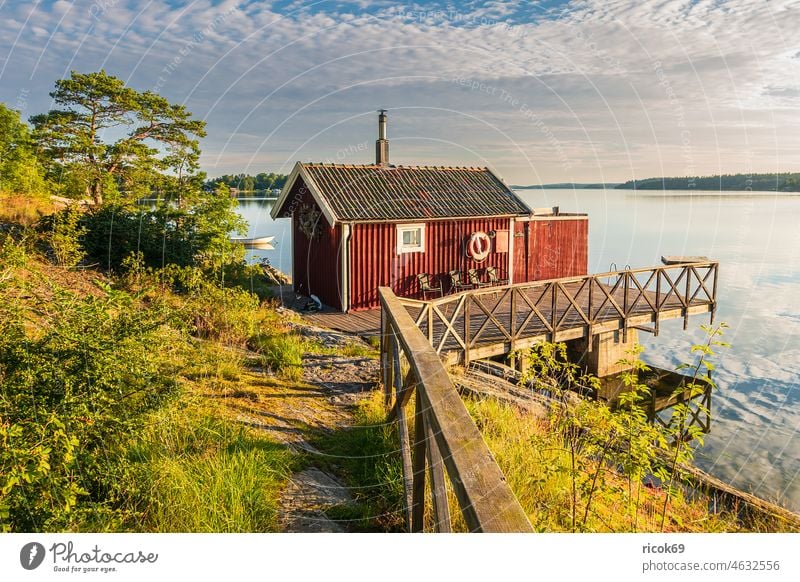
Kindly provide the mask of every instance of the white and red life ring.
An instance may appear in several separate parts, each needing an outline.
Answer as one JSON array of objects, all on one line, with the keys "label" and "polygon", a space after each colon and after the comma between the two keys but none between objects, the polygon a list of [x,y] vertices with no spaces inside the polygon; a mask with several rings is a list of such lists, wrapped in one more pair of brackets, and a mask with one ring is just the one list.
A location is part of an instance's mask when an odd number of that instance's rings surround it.
[{"label": "white and red life ring", "polygon": [[491,248],[491,241],[489,237],[485,232],[477,231],[472,234],[468,240],[466,246],[466,253],[468,257],[478,262],[485,260],[489,255]]}]

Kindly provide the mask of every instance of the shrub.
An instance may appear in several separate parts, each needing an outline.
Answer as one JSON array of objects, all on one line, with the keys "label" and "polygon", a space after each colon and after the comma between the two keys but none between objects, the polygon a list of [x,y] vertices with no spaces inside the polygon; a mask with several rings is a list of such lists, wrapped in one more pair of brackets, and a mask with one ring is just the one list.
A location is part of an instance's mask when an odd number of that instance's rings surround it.
[{"label": "shrub", "polygon": [[152,208],[109,203],[93,209],[84,216],[83,225],[86,229],[83,242],[88,254],[108,270],[118,270],[124,259],[132,253],[140,253],[145,264],[150,267],[157,268],[173,265],[185,267],[195,266],[223,281],[225,265],[241,264],[245,255],[243,247],[228,240],[230,232],[243,232],[247,225],[234,211],[235,200],[210,194],[201,197],[193,204],[182,207],[163,202]]},{"label": "shrub", "polygon": [[189,295],[185,309],[191,315],[194,334],[201,338],[218,340],[229,345],[244,346],[248,338],[255,334],[259,315],[259,302],[256,296],[239,288],[221,288],[206,282],[201,284],[200,288]]},{"label": "shrub", "polygon": [[28,196],[44,194],[47,190],[47,184],[44,178],[44,171],[33,150],[29,128],[20,118],[20,112],[10,109],[0,102],[0,191],[12,192]]},{"label": "shrub", "polygon": [[[124,470],[119,452],[125,436],[140,427],[142,415],[160,404],[174,389],[174,371],[165,363],[174,339],[162,329],[163,312],[136,309],[129,295],[106,288],[102,297],[79,298],[52,285],[48,297],[35,302],[29,314],[19,309],[0,311],[0,458],[0,523],[3,528],[18,531],[38,531],[64,528],[77,501],[91,505],[108,506],[121,492]],[[34,334],[27,323],[35,316],[38,329]]]},{"label": "shrub", "polygon": [[196,267],[171,264],[160,270],[145,266],[141,253],[133,253],[121,262],[122,275],[119,279],[119,285],[123,288],[143,295],[151,303],[167,303],[173,311],[176,318],[182,321],[181,327],[188,330],[198,338],[218,341],[229,346],[244,347],[248,338],[254,335],[265,314],[256,295],[237,287],[222,287],[210,280],[202,270]]},{"label": "shrub", "polygon": [[39,229],[44,231],[47,236],[46,241],[52,254],[54,262],[59,266],[72,267],[78,264],[86,255],[81,243],[81,239],[86,233],[86,228],[81,223],[83,212],[77,205],[73,204],[60,211],[43,219]]}]

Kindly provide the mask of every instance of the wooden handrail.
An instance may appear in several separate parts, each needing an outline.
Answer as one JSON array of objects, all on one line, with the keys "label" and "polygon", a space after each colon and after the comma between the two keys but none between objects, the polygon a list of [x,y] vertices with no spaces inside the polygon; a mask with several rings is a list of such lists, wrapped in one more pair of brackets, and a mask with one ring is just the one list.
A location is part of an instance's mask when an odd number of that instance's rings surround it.
[{"label": "wooden handrail", "polygon": [[[658,334],[663,312],[669,312],[668,318],[681,317],[686,328],[690,314],[708,310],[713,318],[716,307],[718,262],[708,261],[619,271],[558,279],[552,279],[485,289],[469,290],[429,301],[423,301],[401,298],[400,303],[411,310],[418,310],[416,325],[425,328],[429,341],[440,354],[449,343],[448,351],[461,351],[464,361],[469,361],[471,352],[482,346],[502,343],[510,348],[533,336],[556,342],[566,333],[574,334],[576,329],[584,328],[584,335],[591,336],[594,329],[620,329],[626,342],[628,327],[634,327]],[[642,322],[653,323],[653,328],[642,328]]]},{"label": "wooden handrail", "polygon": [[[378,288],[382,311],[382,362],[384,387],[390,404],[390,419],[399,423],[408,524],[409,531],[423,531],[426,464],[430,469],[433,511],[436,531],[449,531],[450,523],[442,464],[446,471],[468,529],[477,532],[533,532],[531,524],[506,480],[451,380],[436,351],[401,302],[388,287]],[[416,403],[413,450],[405,412],[412,391],[416,392]],[[400,368],[400,355],[405,356],[409,369],[404,381]]]},{"label": "wooden handrail", "polygon": [[663,272],[675,270],[682,270],[688,268],[703,268],[716,269],[719,264],[718,260],[692,263],[682,263],[652,267],[646,267],[634,269],[627,269],[570,277],[546,279],[503,286],[498,286],[481,289],[469,289],[429,300],[425,300],[402,297],[401,302],[407,306],[438,305],[449,303],[464,295],[495,295],[500,289],[513,288],[519,289],[540,287],[550,283],[559,282],[563,284],[579,283],[591,278],[597,281],[605,278],[625,276],[625,274],[634,275],[641,273]]}]

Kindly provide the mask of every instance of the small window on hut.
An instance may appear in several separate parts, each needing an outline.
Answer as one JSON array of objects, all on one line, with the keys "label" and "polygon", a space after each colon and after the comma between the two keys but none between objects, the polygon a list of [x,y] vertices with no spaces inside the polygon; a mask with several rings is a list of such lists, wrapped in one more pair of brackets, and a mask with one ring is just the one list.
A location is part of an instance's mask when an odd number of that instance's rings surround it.
[{"label": "small window on hut", "polygon": [[408,224],[397,226],[397,254],[420,252],[425,252],[425,233],[424,224]]}]

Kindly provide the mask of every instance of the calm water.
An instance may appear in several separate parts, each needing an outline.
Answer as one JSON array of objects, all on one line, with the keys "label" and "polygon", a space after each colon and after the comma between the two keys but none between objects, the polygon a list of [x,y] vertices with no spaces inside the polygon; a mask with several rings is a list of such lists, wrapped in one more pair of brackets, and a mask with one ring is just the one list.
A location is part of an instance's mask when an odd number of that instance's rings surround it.
[{"label": "calm water", "polygon": [[[589,272],[606,272],[612,264],[634,268],[659,265],[661,255],[705,255],[720,261],[718,320],[730,324],[726,339],[734,345],[720,354],[715,378],[720,387],[713,401],[712,431],[697,458],[698,466],[741,488],[800,511],[800,438],[795,438],[800,428],[800,230],[800,196],[764,193],[672,192],[636,193],[625,191],[578,190],[520,190],[520,196],[533,207],[558,206],[564,211],[590,214]],[[645,360],[662,368],[672,368],[688,357],[690,345],[704,338],[698,326],[709,318],[697,315],[690,323],[690,332],[683,332],[681,320],[664,322],[658,339],[642,332],[640,339],[646,348]],[[251,251],[256,256],[267,256],[274,266],[287,273],[291,271],[291,237],[288,220],[272,221],[269,215],[272,201],[248,200],[240,202],[240,211],[250,224],[250,235],[276,235],[275,251]]]}]

